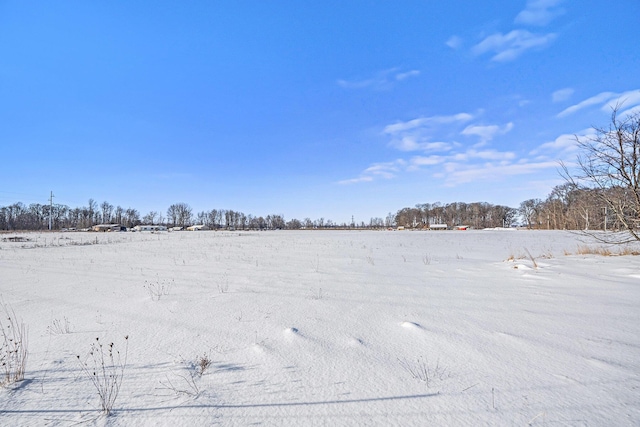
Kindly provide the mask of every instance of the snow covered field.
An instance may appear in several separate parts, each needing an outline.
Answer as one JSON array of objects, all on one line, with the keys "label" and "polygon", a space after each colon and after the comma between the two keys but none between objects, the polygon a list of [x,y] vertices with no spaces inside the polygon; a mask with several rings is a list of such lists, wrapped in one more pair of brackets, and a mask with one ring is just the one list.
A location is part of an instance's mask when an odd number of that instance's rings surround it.
[{"label": "snow covered field", "polygon": [[[574,255],[583,242],[575,235],[563,232],[489,230],[485,231],[415,232],[332,231],[121,233],[41,233],[0,235],[0,295],[29,328],[29,357],[24,382],[0,390],[0,425],[169,425],[414,426],[437,425],[630,426],[640,424],[640,256]],[[111,417],[100,416],[100,398],[80,362],[92,360],[88,352],[97,339],[128,355],[120,392]],[[199,362],[209,359],[212,364],[199,376]]]}]

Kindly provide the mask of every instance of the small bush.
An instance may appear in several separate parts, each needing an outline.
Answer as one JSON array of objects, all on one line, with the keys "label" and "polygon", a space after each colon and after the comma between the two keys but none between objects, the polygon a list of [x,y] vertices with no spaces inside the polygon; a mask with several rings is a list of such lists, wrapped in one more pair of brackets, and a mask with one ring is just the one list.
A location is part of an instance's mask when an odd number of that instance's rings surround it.
[{"label": "small bush", "polygon": [[127,361],[128,347],[128,336],[125,336],[125,347],[123,356],[115,347],[113,342],[105,347],[98,338],[91,344],[90,349],[83,362],[78,354],[77,358],[81,366],[82,371],[91,381],[99,396],[101,407],[101,411],[107,416],[111,414],[121,386]]}]

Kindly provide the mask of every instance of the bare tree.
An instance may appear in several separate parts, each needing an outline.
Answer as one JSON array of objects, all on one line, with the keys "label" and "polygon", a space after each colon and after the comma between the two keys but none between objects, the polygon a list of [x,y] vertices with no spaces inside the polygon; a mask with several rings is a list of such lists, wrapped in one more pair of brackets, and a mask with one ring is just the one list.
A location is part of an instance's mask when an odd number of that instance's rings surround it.
[{"label": "bare tree", "polygon": [[106,200],[100,206],[102,210],[102,223],[106,224],[111,222],[111,220],[113,209],[113,205],[109,204]]},{"label": "bare tree", "polygon": [[158,212],[154,211],[151,211],[145,215],[142,219],[143,223],[152,225],[156,224],[156,220],[159,216]]},{"label": "bare tree", "polygon": [[608,128],[594,128],[595,135],[584,139],[576,138],[580,152],[578,159],[578,172],[573,176],[563,164],[565,179],[574,184],[593,189],[597,199],[602,205],[593,208],[606,208],[625,233],[623,238],[619,233],[605,234],[588,233],[596,238],[607,243],[626,243],[640,240],[640,112],[620,113],[620,104],[613,109]]}]

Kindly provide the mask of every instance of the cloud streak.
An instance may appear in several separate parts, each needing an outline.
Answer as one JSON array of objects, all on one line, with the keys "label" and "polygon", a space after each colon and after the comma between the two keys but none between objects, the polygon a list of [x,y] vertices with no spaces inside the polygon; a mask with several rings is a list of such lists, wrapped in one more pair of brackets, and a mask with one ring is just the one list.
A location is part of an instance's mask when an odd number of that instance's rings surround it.
[{"label": "cloud streak", "polygon": [[516,17],[514,21],[517,24],[538,26],[542,26],[546,25],[558,16],[564,14],[565,10],[562,8],[557,7],[563,0],[528,0],[525,9],[520,12]]},{"label": "cloud streak", "polygon": [[513,128],[513,124],[511,122],[502,127],[495,125],[484,126],[478,125],[471,125],[466,127],[460,134],[467,135],[474,135],[480,137],[480,144],[484,145],[485,144],[493,139],[497,135],[502,135],[507,133]]},{"label": "cloud streak", "polygon": [[492,51],[494,54],[490,59],[495,62],[508,62],[516,59],[528,50],[544,48],[554,41],[557,35],[552,33],[546,34],[535,34],[525,30],[513,30],[507,34],[497,33],[493,34],[487,37],[472,48],[472,53],[478,57]]},{"label": "cloud streak", "polygon": [[574,89],[570,88],[564,88],[553,92],[552,97],[552,102],[556,103],[564,101],[568,99],[573,95],[574,91]]},{"label": "cloud streak", "polygon": [[378,72],[374,77],[366,79],[347,80],[341,79],[337,81],[338,85],[346,89],[364,89],[368,88],[382,90],[391,88],[394,84],[420,75],[420,71],[416,70],[402,71],[398,68],[392,68]]},{"label": "cloud streak", "polygon": [[622,107],[632,109],[640,105],[640,90],[634,90],[621,93],[611,92],[602,92],[596,95],[586,99],[565,109],[556,115],[559,118],[563,118],[575,113],[586,108],[599,105],[601,109],[606,112],[610,112],[617,107]]},{"label": "cloud streak", "polygon": [[[450,115],[440,115],[418,118],[385,126],[382,131],[392,139],[388,145],[402,152],[422,152],[407,159],[398,159],[392,162],[373,164],[363,171],[358,177],[341,181],[340,184],[354,184],[374,181],[378,179],[393,179],[404,173],[428,170],[436,177],[440,177],[447,185],[463,181],[464,174],[469,174],[469,170],[488,168],[494,169],[507,167],[517,162],[517,154],[511,151],[503,151],[490,148],[482,149],[478,148],[499,135],[507,134],[513,127],[513,122],[502,125],[491,125],[469,124],[475,117],[467,112]],[[454,141],[459,136],[479,137],[480,143],[464,150],[462,144]],[[532,169],[519,166],[516,170],[528,171]]]},{"label": "cloud streak", "polygon": [[398,159],[391,162],[375,163],[364,170],[358,177],[340,181],[337,183],[341,185],[358,184],[356,183],[370,182],[377,178],[388,179],[394,178],[406,164],[405,160]]}]

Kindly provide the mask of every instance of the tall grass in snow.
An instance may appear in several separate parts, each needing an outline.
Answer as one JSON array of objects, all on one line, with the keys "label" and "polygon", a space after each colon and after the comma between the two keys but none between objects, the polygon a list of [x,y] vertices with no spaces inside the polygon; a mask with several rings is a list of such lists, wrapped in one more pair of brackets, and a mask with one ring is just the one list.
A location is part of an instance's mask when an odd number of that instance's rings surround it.
[{"label": "tall grass in snow", "polygon": [[0,385],[5,386],[20,381],[24,379],[27,359],[28,355],[28,342],[27,329],[23,322],[17,317],[13,309],[2,302],[1,307],[0,330],[1,328],[0,345],[0,362],[2,366],[2,377],[0,380]]}]

